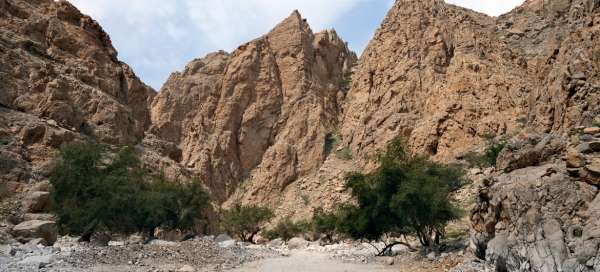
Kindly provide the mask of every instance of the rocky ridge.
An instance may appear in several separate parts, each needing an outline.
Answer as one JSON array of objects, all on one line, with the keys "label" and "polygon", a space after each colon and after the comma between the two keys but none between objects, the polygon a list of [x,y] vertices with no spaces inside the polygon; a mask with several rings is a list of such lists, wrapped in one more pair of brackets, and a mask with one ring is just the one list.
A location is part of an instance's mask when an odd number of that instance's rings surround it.
[{"label": "rocky ridge", "polygon": [[[333,30],[314,33],[297,11],[262,37],[242,45],[232,53],[217,52],[189,63],[184,71],[173,73],[158,95],[138,79],[128,66],[119,61],[106,33],[92,20],[65,1],[35,0],[0,0],[0,60],[11,65],[0,66],[0,193],[26,209],[14,222],[0,224],[0,232],[24,221],[30,226],[48,226],[40,222],[52,221],[42,200],[51,188],[41,188],[33,184],[47,179],[51,156],[61,144],[83,138],[94,138],[113,145],[136,144],[146,164],[180,180],[199,176],[211,190],[218,203],[260,203],[277,209],[279,215],[307,216],[311,207],[331,206],[347,197],[341,184],[345,172],[373,167],[370,157],[393,137],[404,136],[416,152],[427,154],[440,161],[460,160],[467,152],[479,149],[489,135],[511,139],[500,155],[496,169],[486,177],[471,215],[473,248],[481,258],[510,271],[593,271],[598,269],[597,199],[600,165],[598,154],[600,114],[600,46],[600,3],[595,0],[528,0],[510,13],[494,18],[448,4],[440,0],[398,0],[356,65],[356,57]],[[346,86],[352,70],[352,84]]]},{"label": "rocky ridge", "polygon": [[[157,139],[175,144],[179,150],[171,158],[184,168],[200,175],[208,184],[212,192],[220,201],[224,201],[235,192],[238,200],[267,204],[274,207],[273,198],[293,182],[319,168],[327,156],[325,144],[327,136],[333,133],[337,125],[344,93],[342,82],[356,61],[356,56],[338,36],[335,31],[329,30],[314,34],[299,13],[295,11],[266,35],[241,46],[232,53],[217,52],[189,63],[184,71],[172,74],[152,104],[152,125],[149,130]],[[242,182],[244,190],[240,189]]]}]

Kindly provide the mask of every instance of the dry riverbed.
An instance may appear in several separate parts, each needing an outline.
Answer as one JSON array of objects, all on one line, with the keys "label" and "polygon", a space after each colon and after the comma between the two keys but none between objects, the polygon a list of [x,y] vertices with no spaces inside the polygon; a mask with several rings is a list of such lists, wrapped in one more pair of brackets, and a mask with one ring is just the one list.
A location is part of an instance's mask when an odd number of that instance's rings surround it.
[{"label": "dry riverbed", "polygon": [[332,245],[320,245],[316,242],[307,242],[300,239],[286,243],[276,240],[264,245],[253,245],[238,243],[230,240],[215,242],[211,236],[178,243],[157,240],[144,246],[138,242],[113,242],[107,247],[98,247],[76,242],[74,238],[62,237],[54,246],[48,247],[33,244],[19,245],[0,245],[0,271],[42,271],[75,272],[91,271],[100,272],[109,271],[160,272],[219,271],[242,272],[276,272],[325,271],[329,272],[346,271],[444,271],[467,272],[485,271],[485,266],[474,260],[468,252],[465,245],[441,254],[432,253],[424,256],[400,246],[394,248],[395,257],[375,257],[375,251],[371,245],[363,243],[340,243]]}]

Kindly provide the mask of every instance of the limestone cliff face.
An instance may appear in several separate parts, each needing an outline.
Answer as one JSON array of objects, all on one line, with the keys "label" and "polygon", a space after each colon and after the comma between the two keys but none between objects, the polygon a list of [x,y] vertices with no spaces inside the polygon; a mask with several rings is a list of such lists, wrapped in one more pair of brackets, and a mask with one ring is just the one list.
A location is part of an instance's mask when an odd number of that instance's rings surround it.
[{"label": "limestone cliff face", "polygon": [[[343,141],[359,159],[373,154],[394,137],[404,136],[416,152],[432,155],[434,159],[447,161],[459,158],[466,151],[476,148],[489,133],[512,139],[500,156],[496,171],[490,175],[480,190],[476,205],[471,215],[473,241],[480,256],[495,264],[499,271],[598,271],[599,243],[597,210],[598,198],[598,150],[590,147],[600,146],[598,129],[591,126],[600,124],[600,2],[584,0],[531,0],[507,14],[494,18],[447,4],[440,0],[398,0],[358,62],[344,108],[342,127]],[[369,169],[369,162],[365,160],[358,164]]]},{"label": "limestone cliff face", "polygon": [[337,126],[343,94],[342,81],[357,58],[333,30],[314,34],[299,13],[295,12],[266,35],[241,46],[232,53],[218,52],[190,62],[182,73],[173,73],[152,104],[152,125],[149,132],[161,140],[174,143],[181,149],[181,156],[176,159],[183,167],[201,175],[218,199],[224,200],[234,192],[243,180],[246,191],[238,191],[239,197],[252,202],[267,202],[299,177],[317,169],[325,159],[325,139]]},{"label": "limestone cliff face", "polygon": [[392,138],[401,135],[406,137],[417,152],[429,154],[438,159],[453,159],[480,142],[484,135],[510,135],[526,127],[548,132],[561,132],[590,118],[589,113],[598,103],[596,84],[597,63],[593,61],[597,39],[594,34],[595,1],[528,1],[521,7],[498,18],[492,18],[469,10],[446,4],[441,0],[412,1],[400,0],[394,6],[359,61],[347,99],[343,128],[344,140],[356,154],[368,155],[379,149]]},{"label": "limestone cliff face", "polygon": [[41,0],[32,1],[14,0],[0,0],[0,184],[11,193],[24,191],[27,185],[47,179],[56,150],[63,144],[81,138],[90,137],[109,144],[134,144],[142,140],[145,130],[150,124],[149,105],[156,92],[140,81],[129,67],[117,59],[117,53],[107,35],[97,23],[89,17],[81,14],[78,10],[66,1]]},{"label": "limestone cliff face", "polygon": [[43,118],[55,120],[60,126],[82,133],[96,137],[102,141],[114,144],[132,144],[142,139],[145,130],[150,123],[148,106],[154,95],[154,91],[139,80],[128,66],[117,59],[117,52],[113,47],[109,38],[96,21],[82,14],[73,6],[65,1],[41,0],[37,1],[4,0],[0,2],[0,63],[0,105]]}]

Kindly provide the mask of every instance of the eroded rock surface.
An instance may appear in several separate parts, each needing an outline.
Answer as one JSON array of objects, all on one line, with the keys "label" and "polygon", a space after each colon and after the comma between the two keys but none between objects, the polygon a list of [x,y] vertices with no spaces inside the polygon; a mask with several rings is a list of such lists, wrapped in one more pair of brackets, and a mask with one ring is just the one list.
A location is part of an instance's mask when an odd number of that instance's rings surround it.
[{"label": "eroded rock surface", "polygon": [[[247,201],[273,205],[272,198],[297,179],[317,169],[327,157],[325,145],[327,135],[336,129],[344,93],[342,82],[357,58],[333,30],[329,30],[314,34],[297,11],[266,35],[241,46],[232,53],[217,52],[189,63],[184,71],[172,74],[152,104],[152,126],[149,131],[160,140],[175,143],[182,153],[173,159],[185,168],[201,175],[217,198],[222,201],[238,190],[239,197]],[[244,190],[240,190],[238,185],[243,182]]]},{"label": "eroded rock surface", "polygon": [[0,6],[0,60],[3,64],[0,68],[0,105],[39,117],[54,120],[59,126],[96,137],[103,141],[114,144],[132,144],[140,140],[150,123],[150,118],[148,106],[155,92],[140,81],[126,64],[120,62],[108,36],[93,19],[80,13],[75,7],[66,1],[44,0],[40,1],[2,0]]}]

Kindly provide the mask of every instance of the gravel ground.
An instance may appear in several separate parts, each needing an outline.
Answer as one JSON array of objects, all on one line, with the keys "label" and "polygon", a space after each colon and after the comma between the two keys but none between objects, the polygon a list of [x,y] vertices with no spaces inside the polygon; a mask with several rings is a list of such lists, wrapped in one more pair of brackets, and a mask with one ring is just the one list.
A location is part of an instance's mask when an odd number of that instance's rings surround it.
[{"label": "gravel ground", "polygon": [[487,271],[485,265],[477,261],[466,249],[465,241],[461,241],[441,254],[430,253],[425,256],[417,252],[412,252],[403,246],[394,247],[395,257],[375,257],[376,252],[372,245],[365,243],[352,242],[329,245],[321,245],[317,242],[300,241],[301,246],[272,241],[266,245],[248,245],[230,240],[216,244],[211,238],[205,237],[179,243],[156,240],[148,244],[120,242],[113,242],[107,247],[98,247],[83,243],[77,243],[74,238],[63,237],[52,247],[30,244],[0,245],[0,272],[32,271],[81,272],[85,271],[100,272],[202,272],[215,271],[250,272],[341,271],[405,271],[422,272],[435,271],[468,272]]},{"label": "gravel ground", "polygon": [[50,248],[31,244],[10,246],[4,245],[0,253],[0,271],[55,271],[59,272],[112,271],[159,272],[176,271],[186,265],[193,268],[197,271],[220,271],[229,270],[239,266],[243,263],[269,257],[279,256],[277,252],[266,247],[246,247],[238,244],[228,248],[222,248],[212,241],[207,239],[197,239],[178,243],[162,241],[154,241],[150,244],[144,245],[138,243],[126,244],[122,242],[113,243],[107,247],[97,247],[78,243],[69,238],[63,238]]}]

